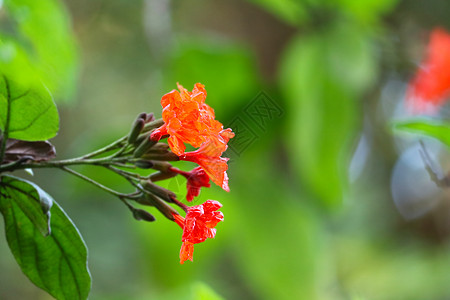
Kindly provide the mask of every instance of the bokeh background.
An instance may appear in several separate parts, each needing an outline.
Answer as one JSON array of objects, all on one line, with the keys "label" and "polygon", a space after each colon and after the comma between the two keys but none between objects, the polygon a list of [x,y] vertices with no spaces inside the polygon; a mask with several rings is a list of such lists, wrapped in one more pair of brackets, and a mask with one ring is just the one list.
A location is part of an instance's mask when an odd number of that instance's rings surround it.
[{"label": "bokeh background", "polygon": [[[215,186],[203,190],[195,205],[214,198],[222,203],[225,221],[218,225],[217,237],[195,247],[194,263],[179,264],[181,229],[155,212],[158,221],[152,223],[136,222],[120,201],[78,179],[54,170],[36,170],[35,180],[60,203],[78,227],[87,244],[93,283],[90,300],[193,299],[450,299],[450,205],[448,192],[435,187],[428,177],[418,152],[417,137],[392,132],[391,121],[412,116],[404,102],[405,87],[421,60],[430,30],[437,26],[450,28],[450,2],[443,0],[248,0],[94,0],[64,0],[63,4],[77,43],[79,60],[78,81],[71,97],[56,98],[61,118],[60,133],[53,141],[60,159],[77,156],[97,148],[127,133],[135,117],[143,111],[161,115],[160,97],[180,83],[190,90],[197,81],[205,84],[208,92],[207,102],[215,109],[217,118],[237,133],[225,155],[230,158],[229,176],[231,192],[227,193]],[[0,300],[52,298],[32,285],[20,271],[3,237],[0,241]],[[115,189],[129,192],[129,186],[108,172],[90,167],[77,169]],[[439,167],[447,170],[450,154],[435,141],[423,139]],[[184,199],[185,180],[173,178],[164,184]],[[448,110],[444,107],[435,117],[446,118]],[[192,164],[176,164],[187,171]]]}]

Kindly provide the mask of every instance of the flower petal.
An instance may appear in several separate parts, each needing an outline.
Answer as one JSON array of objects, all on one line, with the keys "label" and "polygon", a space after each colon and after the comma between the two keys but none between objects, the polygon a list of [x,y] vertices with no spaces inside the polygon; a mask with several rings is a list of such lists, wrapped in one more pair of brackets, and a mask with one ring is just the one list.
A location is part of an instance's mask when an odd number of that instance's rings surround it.
[{"label": "flower petal", "polygon": [[193,261],[193,258],[194,246],[192,243],[188,242],[183,242],[180,251],[180,263],[183,264],[187,260]]}]

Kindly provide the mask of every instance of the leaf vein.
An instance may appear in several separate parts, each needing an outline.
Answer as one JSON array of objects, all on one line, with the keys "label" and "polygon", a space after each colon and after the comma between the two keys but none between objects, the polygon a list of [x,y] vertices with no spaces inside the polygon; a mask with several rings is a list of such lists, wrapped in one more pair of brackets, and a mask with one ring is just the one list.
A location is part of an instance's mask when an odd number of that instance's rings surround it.
[{"label": "leaf vein", "polygon": [[29,123],[29,124],[24,127],[15,129],[13,130],[8,131],[10,132],[14,132],[23,131],[31,127],[37,119],[38,119],[48,111],[52,106],[53,105],[48,105],[46,109],[44,111],[39,114],[34,117],[36,118],[31,119]]},{"label": "leaf vein", "polygon": [[[53,239],[61,251],[61,261],[63,257],[64,259],[64,260],[68,266],[73,278],[77,292],[78,295],[81,300],[81,296],[82,298],[81,292],[77,279],[76,273],[73,269],[72,265],[71,265],[67,255],[60,243],[57,239],[53,237]],[[56,232],[56,230],[53,231]],[[61,271],[60,274],[62,273]]]},{"label": "leaf vein", "polygon": [[27,95],[30,91],[31,90],[27,90],[27,91],[20,95],[16,97],[11,99],[10,102],[11,104],[11,102],[21,98]]}]

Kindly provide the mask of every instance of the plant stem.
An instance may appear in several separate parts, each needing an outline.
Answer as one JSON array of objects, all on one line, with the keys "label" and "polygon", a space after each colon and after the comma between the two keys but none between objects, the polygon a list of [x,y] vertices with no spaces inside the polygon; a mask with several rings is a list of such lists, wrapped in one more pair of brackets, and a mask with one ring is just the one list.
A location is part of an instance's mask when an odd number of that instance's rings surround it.
[{"label": "plant stem", "polygon": [[18,165],[12,164],[8,164],[0,167],[0,172],[11,171],[19,169],[34,168],[59,168],[71,165],[107,165],[124,162],[132,162],[138,159],[127,157],[115,158],[105,157],[104,158],[92,159],[86,159],[78,158],[56,161],[47,161],[37,162],[25,163]]},{"label": "plant stem", "polygon": [[132,213],[135,209],[125,198],[121,197],[118,198],[127,206],[127,207]]},{"label": "plant stem", "polygon": [[78,177],[92,184],[109,193],[122,199],[123,198],[127,198],[130,196],[127,194],[120,193],[109,188],[93,180],[86,176],[71,169],[64,166],[61,166],[60,169],[65,171]]},{"label": "plant stem", "polygon": [[107,152],[113,150],[118,147],[121,143],[125,142],[128,136],[125,136],[104,147],[95,151],[79,157],[81,159],[86,159],[94,157]]},{"label": "plant stem", "polygon": [[119,167],[130,169],[136,169],[136,166],[134,165],[129,165],[125,163],[119,162],[111,162],[110,165],[113,165]]},{"label": "plant stem", "polygon": [[6,147],[7,141],[9,137],[10,116],[11,112],[11,97],[9,84],[7,79],[3,74],[3,79],[5,82],[7,97],[6,119],[5,126],[4,130],[2,134],[2,141],[0,151],[0,165],[3,161],[3,159],[6,151]]},{"label": "plant stem", "polygon": [[176,199],[172,199],[173,203],[174,203],[181,208],[187,213],[188,211],[188,206],[182,203]]},{"label": "plant stem", "polygon": [[141,177],[139,174],[119,169],[110,165],[104,165],[105,168],[114,172],[123,177],[132,179],[137,180],[141,179]]},{"label": "plant stem", "polygon": [[[127,141],[128,137],[128,135],[127,135],[102,148],[95,151],[74,159],[88,159],[102,154],[115,149],[123,143]],[[144,128],[141,133],[142,134],[143,134],[155,128],[162,126],[164,122],[161,118],[146,124]],[[125,144],[120,151],[110,156],[112,157],[116,157],[123,153],[126,149],[127,144]]]}]

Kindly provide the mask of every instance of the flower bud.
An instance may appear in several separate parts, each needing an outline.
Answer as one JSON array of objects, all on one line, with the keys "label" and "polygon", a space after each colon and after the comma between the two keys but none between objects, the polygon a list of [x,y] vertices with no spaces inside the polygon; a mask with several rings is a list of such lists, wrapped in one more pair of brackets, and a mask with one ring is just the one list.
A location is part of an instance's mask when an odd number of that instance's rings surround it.
[{"label": "flower bud", "polygon": [[149,149],[148,153],[154,153],[163,154],[169,152],[169,145],[165,143],[157,143],[150,149]]},{"label": "flower bud", "polygon": [[178,175],[177,173],[169,171],[170,172],[158,172],[154,173],[149,176],[149,179],[154,182],[168,179],[172,178]]},{"label": "flower bud", "polygon": [[169,171],[172,166],[171,164],[165,161],[152,161],[153,165],[152,168],[156,170],[158,170],[162,172],[169,172]]},{"label": "flower bud", "polygon": [[170,220],[174,220],[173,214],[179,214],[176,210],[156,196],[151,194],[144,194],[144,195],[136,200],[139,203],[143,205],[147,205],[156,207],[162,214]]},{"label": "flower bud", "polygon": [[132,128],[128,137],[128,143],[130,144],[134,143],[143,129],[145,125],[145,120],[139,117],[138,117],[133,124]]},{"label": "flower bud", "polygon": [[175,199],[177,198],[176,197],[175,193],[156,184],[155,184],[149,180],[142,180],[140,183],[143,188],[164,200],[170,203],[172,203],[174,198]]},{"label": "flower bud", "polygon": [[139,136],[138,136],[136,140],[133,143],[134,146],[137,147],[143,142],[146,137],[148,138],[148,136],[146,135],[141,135]]},{"label": "flower bud", "polygon": [[141,156],[149,150],[152,146],[156,144],[156,142],[149,139],[150,134],[146,135],[144,139],[141,143],[135,150],[133,154],[134,157],[137,158],[141,157]]},{"label": "flower bud", "polygon": [[147,121],[147,113],[143,112],[139,114],[137,118],[144,119],[142,120]]},{"label": "flower bud", "polygon": [[150,114],[146,114],[146,118],[145,119],[146,123],[147,123],[151,122],[155,120],[154,114],[152,113],[148,113]]},{"label": "flower bud", "polygon": [[179,161],[180,159],[177,155],[172,152],[162,153],[155,153],[147,151],[142,157],[146,159],[156,160],[161,161]]},{"label": "flower bud", "polygon": [[150,131],[150,130],[158,128],[164,124],[164,121],[161,119],[156,119],[158,120],[149,121],[151,122],[146,123],[145,129],[146,131]]},{"label": "flower bud", "polygon": [[139,221],[142,220],[150,222],[152,222],[156,220],[154,216],[148,212],[144,210],[135,208],[135,209],[132,210],[133,216],[135,219]]},{"label": "flower bud", "polygon": [[147,160],[139,160],[134,163],[136,167],[143,169],[148,169],[153,167],[154,165],[155,164],[151,161]]}]

